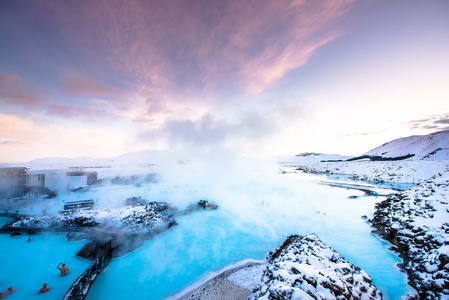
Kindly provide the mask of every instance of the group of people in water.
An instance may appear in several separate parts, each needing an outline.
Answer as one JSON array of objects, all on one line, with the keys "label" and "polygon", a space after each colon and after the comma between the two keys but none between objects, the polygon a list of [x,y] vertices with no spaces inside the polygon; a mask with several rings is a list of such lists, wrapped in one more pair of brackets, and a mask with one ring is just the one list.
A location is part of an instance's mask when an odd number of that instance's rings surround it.
[{"label": "group of people in water", "polygon": [[0,292],[0,298],[4,298],[10,293],[16,290],[15,289],[14,287],[9,287],[6,291],[2,292]]},{"label": "group of people in water", "polygon": [[[57,267],[59,270],[61,274],[61,276],[63,276],[67,275],[70,270],[69,269],[64,263],[59,263]],[[43,293],[49,291],[50,289],[47,285],[47,283],[44,283],[42,288],[39,291],[39,293]]]}]

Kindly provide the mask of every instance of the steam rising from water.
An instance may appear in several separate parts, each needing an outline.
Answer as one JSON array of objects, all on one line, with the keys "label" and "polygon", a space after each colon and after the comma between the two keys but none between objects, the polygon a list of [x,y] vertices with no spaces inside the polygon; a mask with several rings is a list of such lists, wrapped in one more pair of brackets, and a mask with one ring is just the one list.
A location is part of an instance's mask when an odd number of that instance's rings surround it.
[{"label": "steam rising from water", "polygon": [[[374,203],[383,199],[372,197],[348,198],[353,195],[362,196],[363,192],[320,185],[291,176],[278,173],[272,161],[252,161],[229,153],[219,155],[204,153],[160,169],[161,180],[147,191],[147,196],[154,200],[167,201],[181,208],[204,197],[220,206],[216,211],[199,211],[189,215],[177,218],[179,225],[168,233],[146,242],[143,248],[124,257],[116,264],[112,264],[92,289],[90,300],[105,294],[111,296],[126,293],[131,297],[146,297],[150,295],[155,299],[164,298],[226,266],[248,258],[261,259],[290,234],[308,234],[314,232],[327,244],[334,248],[352,263],[361,267],[373,277],[375,285],[392,299],[399,299],[406,291],[404,279],[393,266],[399,260],[386,251],[386,246],[370,233],[371,227],[362,220],[361,215],[370,215],[374,209]],[[129,274],[129,282],[125,289],[110,284],[121,274]]]},{"label": "steam rising from water", "polygon": [[[103,184],[83,193],[63,193],[56,199],[45,203],[50,214],[62,209],[61,200],[69,201],[88,199],[95,199],[97,208],[123,206],[127,197],[139,196],[150,201],[165,201],[181,209],[201,199],[206,199],[220,206],[218,210],[200,211],[176,219],[179,225],[169,232],[145,242],[142,248],[112,262],[96,281],[92,288],[88,299],[106,298],[113,299],[125,294],[131,298],[163,298],[187,286],[228,265],[247,258],[261,259],[290,234],[307,234],[314,232],[327,244],[342,254],[348,261],[365,269],[384,293],[393,294],[392,298],[405,293],[404,279],[394,268],[397,259],[386,251],[386,247],[381,241],[370,234],[371,228],[361,219],[361,215],[370,215],[373,211],[375,202],[382,200],[373,197],[347,198],[352,195],[361,196],[363,192],[326,186],[301,180],[298,176],[278,173],[275,160],[240,157],[233,151],[221,148],[185,151],[159,157],[143,156],[133,160],[129,157],[127,164],[115,160],[114,168],[99,169],[99,179],[106,179]],[[149,173],[158,173],[158,182],[143,182],[139,184],[113,185],[110,179],[117,175],[123,176],[144,175]]]}]

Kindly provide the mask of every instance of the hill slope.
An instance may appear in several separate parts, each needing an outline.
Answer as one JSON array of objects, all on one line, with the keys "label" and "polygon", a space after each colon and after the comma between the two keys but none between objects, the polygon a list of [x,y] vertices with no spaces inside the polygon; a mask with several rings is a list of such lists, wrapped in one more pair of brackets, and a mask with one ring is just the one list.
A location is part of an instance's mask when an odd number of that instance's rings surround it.
[{"label": "hill slope", "polygon": [[449,130],[437,132],[427,135],[406,137],[397,139],[384,144],[364,154],[370,156],[395,157],[404,156],[410,154],[414,154],[415,156],[409,159],[414,160],[434,160],[449,159]]}]

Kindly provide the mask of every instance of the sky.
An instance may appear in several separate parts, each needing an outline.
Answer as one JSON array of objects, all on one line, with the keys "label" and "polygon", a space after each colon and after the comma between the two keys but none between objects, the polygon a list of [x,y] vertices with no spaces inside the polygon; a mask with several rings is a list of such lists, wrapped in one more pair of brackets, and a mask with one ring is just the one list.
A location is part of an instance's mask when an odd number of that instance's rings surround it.
[{"label": "sky", "polygon": [[41,157],[108,157],[146,149],[213,151],[217,149],[230,149],[244,155],[292,155],[304,152],[317,152],[330,154],[359,155],[393,139],[449,129],[449,1],[362,0],[225,1],[191,0],[161,1],[129,0],[28,1],[2,0],[0,4],[0,162],[21,162]]}]

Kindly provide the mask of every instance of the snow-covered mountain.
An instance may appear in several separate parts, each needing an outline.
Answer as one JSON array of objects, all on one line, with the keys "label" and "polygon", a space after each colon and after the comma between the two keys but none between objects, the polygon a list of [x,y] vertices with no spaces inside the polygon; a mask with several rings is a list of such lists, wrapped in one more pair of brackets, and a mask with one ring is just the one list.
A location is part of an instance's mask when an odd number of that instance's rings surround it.
[{"label": "snow-covered mountain", "polygon": [[412,136],[397,139],[384,144],[358,157],[348,157],[335,155],[315,154],[308,153],[289,157],[278,157],[278,162],[281,167],[294,167],[307,173],[336,174],[348,175],[349,178],[374,182],[416,183],[429,178],[437,174],[442,173],[449,172],[449,130],[432,133],[432,134],[421,136]]},{"label": "snow-covered mountain", "polygon": [[400,138],[386,143],[364,154],[370,156],[395,157],[405,156],[409,154],[415,154],[410,160],[440,160],[449,159],[449,130],[436,132],[428,135],[419,135]]},{"label": "snow-covered mountain", "polygon": [[171,152],[163,150],[143,150],[114,157],[93,158],[87,157],[70,158],[58,157],[52,157],[38,158],[27,162],[15,163],[0,163],[0,167],[26,167],[32,169],[42,170],[49,169],[62,169],[78,167],[88,168],[101,167],[113,167],[146,166],[157,164],[165,163],[171,159],[172,159]]}]

